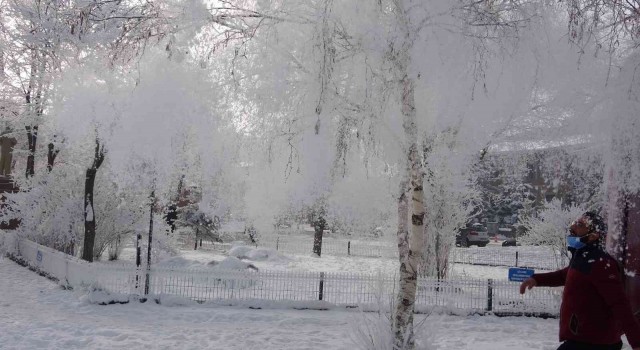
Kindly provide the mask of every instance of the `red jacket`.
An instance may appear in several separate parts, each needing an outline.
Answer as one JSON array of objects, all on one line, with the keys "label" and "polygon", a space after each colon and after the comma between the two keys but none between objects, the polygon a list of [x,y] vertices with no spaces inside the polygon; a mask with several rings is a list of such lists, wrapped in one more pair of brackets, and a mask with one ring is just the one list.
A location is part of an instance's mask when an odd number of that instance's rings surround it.
[{"label": "red jacket", "polygon": [[560,315],[560,341],[571,340],[594,344],[614,344],[619,342],[622,334],[626,334],[628,341],[633,348],[640,347],[640,323],[636,320],[631,311],[631,307],[624,291],[622,277],[616,260],[596,246],[590,245],[575,252],[567,268],[555,272],[532,275],[538,286],[564,286]]}]

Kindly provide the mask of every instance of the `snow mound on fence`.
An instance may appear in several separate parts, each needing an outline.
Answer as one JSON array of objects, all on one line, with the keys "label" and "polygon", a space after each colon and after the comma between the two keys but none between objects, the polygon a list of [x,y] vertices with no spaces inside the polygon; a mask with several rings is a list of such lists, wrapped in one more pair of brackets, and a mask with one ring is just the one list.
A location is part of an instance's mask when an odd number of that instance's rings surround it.
[{"label": "snow mound on fence", "polygon": [[233,246],[229,251],[229,256],[238,258],[239,259],[246,259],[254,261],[268,261],[281,260],[282,258],[276,250],[268,248],[255,248],[247,246]]}]

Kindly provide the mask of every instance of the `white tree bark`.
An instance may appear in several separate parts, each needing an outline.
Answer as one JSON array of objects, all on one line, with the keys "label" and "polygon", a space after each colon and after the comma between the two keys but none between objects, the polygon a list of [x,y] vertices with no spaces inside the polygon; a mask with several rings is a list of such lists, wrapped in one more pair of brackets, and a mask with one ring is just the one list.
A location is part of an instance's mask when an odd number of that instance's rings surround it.
[{"label": "white tree bark", "polygon": [[[407,251],[406,256],[400,255],[400,273],[399,290],[395,311],[393,328],[395,340],[394,349],[410,349],[414,348],[413,315],[417,286],[417,274],[424,244],[424,226],[425,208],[423,200],[423,168],[419,150],[415,102],[415,84],[413,78],[409,76],[410,53],[412,44],[408,15],[405,10],[403,0],[395,1],[397,20],[402,32],[402,37],[398,41],[400,49],[394,60],[395,73],[400,84],[403,125],[407,150],[407,167],[411,200],[409,212],[411,219],[411,223],[408,240],[398,236],[400,252]],[[399,217],[399,235],[402,223],[405,217]],[[400,244],[404,245],[408,243],[408,248]]]},{"label": "white tree bark", "polygon": [[409,240],[408,215],[409,211],[407,194],[408,196],[408,190],[409,182],[405,179],[400,184],[398,203],[398,217],[397,240],[399,255],[399,259],[400,265],[408,259],[409,246]]}]

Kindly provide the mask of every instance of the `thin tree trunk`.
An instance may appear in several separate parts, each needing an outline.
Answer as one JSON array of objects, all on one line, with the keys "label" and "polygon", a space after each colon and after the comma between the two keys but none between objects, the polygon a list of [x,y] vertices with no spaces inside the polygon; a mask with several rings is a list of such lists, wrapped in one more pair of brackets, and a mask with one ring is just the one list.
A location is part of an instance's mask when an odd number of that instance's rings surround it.
[{"label": "thin tree trunk", "polygon": [[44,109],[43,105],[44,73],[45,69],[43,57],[39,55],[37,50],[32,49],[31,55],[30,76],[25,97],[26,103],[28,108],[31,113],[31,117],[35,117],[35,121],[30,122],[26,127],[28,143],[28,151],[25,175],[28,179],[35,175],[35,154],[37,147],[37,142],[38,126],[33,124],[38,123]]},{"label": "thin tree trunk", "polygon": [[37,138],[38,126],[26,126],[27,135],[28,143],[28,151],[25,177],[29,178],[35,175],[35,155],[37,142]]},{"label": "thin tree trunk", "polygon": [[93,168],[86,169],[84,202],[84,225],[85,229],[84,236],[84,245],[82,259],[91,262],[93,261],[93,251],[95,239],[95,234],[96,230],[94,204],[93,200],[95,179],[97,173],[97,169]]},{"label": "thin tree trunk", "polygon": [[55,147],[53,143],[49,143],[48,145],[47,160],[47,168],[48,172],[51,172],[53,168],[55,160],[59,152],[59,150],[55,149]]},{"label": "thin tree trunk", "polygon": [[323,232],[325,228],[325,223],[324,218],[320,217],[314,224],[314,236],[313,253],[320,257],[322,248]]},{"label": "thin tree trunk", "polygon": [[85,225],[84,240],[82,259],[91,262],[93,261],[93,254],[96,230],[94,203],[94,190],[95,178],[98,170],[104,160],[104,148],[100,146],[99,140],[97,138],[94,158],[92,166],[86,171],[84,202],[84,221]]},{"label": "thin tree trunk", "polygon": [[142,238],[140,233],[137,233],[136,238],[136,283],[135,288],[137,293],[139,294],[139,282],[140,276],[141,256],[141,249],[140,245],[141,239]]},{"label": "thin tree trunk", "polygon": [[313,210],[313,215],[311,221],[312,225],[314,229],[314,236],[313,253],[320,257],[322,249],[323,233],[326,227],[326,213],[325,202],[324,198],[319,198],[315,204]]},{"label": "thin tree trunk", "polygon": [[444,252],[444,247],[441,245],[443,244],[440,233],[436,233],[435,242],[435,260],[436,276],[438,280],[444,278],[446,260],[443,256]]},{"label": "thin tree trunk", "polygon": [[150,198],[150,216],[149,227],[147,257],[146,275],[145,282],[145,290],[144,294],[147,295],[149,294],[150,278],[150,271],[151,259],[152,249],[153,227],[153,209],[155,201],[155,191],[152,191]]}]

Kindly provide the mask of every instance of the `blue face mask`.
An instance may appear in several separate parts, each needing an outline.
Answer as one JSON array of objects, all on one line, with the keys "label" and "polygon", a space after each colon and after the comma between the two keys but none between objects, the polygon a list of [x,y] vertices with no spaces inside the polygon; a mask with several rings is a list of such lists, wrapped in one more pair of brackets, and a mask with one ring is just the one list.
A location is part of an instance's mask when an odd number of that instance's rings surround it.
[{"label": "blue face mask", "polygon": [[586,246],[586,244],[581,241],[580,237],[574,236],[567,236],[567,245],[569,248],[580,249]]}]

